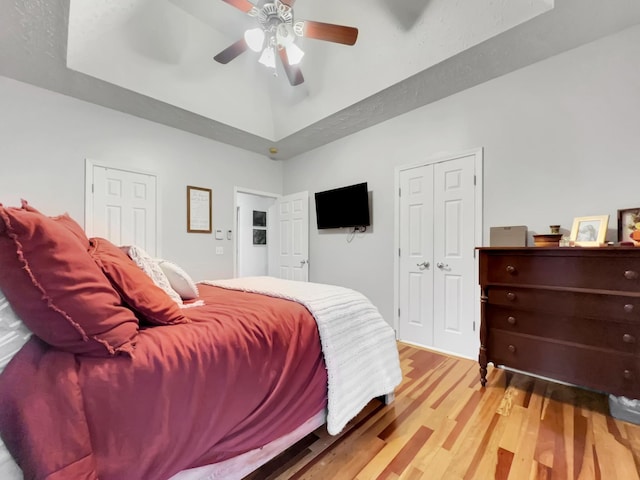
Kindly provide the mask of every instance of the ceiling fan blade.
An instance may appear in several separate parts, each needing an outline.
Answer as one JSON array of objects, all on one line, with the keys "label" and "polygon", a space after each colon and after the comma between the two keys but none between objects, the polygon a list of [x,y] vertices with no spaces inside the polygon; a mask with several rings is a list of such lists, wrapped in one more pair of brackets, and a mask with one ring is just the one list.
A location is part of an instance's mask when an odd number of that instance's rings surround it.
[{"label": "ceiling fan blade", "polygon": [[296,86],[301,84],[304,82],[304,78],[300,69],[297,65],[290,65],[287,54],[285,48],[279,50],[279,55],[288,78],[291,85]]},{"label": "ceiling fan blade", "polygon": [[231,45],[219,53],[214,57],[214,60],[222,64],[226,64],[247,50],[248,46],[244,38],[242,38]]},{"label": "ceiling fan blade", "polygon": [[358,35],[358,29],[353,27],[344,26],[319,22],[306,20],[304,22],[303,35],[304,37],[344,44],[347,45],[355,45]]},{"label": "ceiling fan blade", "polygon": [[228,4],[246,13],[248,13],[253,7],[254,9],[254,5],[247,0],[221,0]]}]

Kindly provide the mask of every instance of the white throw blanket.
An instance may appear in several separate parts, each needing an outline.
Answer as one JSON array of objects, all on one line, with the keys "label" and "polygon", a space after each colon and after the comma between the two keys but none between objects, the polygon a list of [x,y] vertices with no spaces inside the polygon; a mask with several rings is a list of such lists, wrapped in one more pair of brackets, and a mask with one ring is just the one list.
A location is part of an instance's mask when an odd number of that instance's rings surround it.
[{"label": "white throw blanket", "polygon": [[245,277],[235,279],[216,281],[205,281],[200,283],[236,290],[251,292],[295,301],[305,306],[314,317],[317,323],[328,376],[328,404],[327,431],[333,435],[340,433],[347,423],[358,414],[371,399],[392,392],[401,381],[402,377],[394,331],[384,320],[375,306],[361,293],[342,287],[322,284],[285,280],[272,277]]}]

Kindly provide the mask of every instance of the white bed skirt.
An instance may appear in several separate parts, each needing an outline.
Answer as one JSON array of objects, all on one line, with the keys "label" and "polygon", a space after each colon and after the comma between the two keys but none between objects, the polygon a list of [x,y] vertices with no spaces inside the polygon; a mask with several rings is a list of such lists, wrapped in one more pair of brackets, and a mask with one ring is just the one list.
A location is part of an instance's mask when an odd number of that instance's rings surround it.
[{"label": "white bed skirt", "polygon": [[287,449],[321,426],[326,422],[327,409],[323,409],[292,432],[262,447],[218,463],[181,471],[177,474],[172,476],[170,480],[239,480],[266,463]]}]

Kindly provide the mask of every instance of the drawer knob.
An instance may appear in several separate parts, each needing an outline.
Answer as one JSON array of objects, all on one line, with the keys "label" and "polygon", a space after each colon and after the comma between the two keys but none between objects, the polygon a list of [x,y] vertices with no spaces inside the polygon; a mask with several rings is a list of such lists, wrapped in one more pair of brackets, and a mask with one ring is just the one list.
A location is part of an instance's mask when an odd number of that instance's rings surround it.
[{"label": "drawer knob", "polygon": [[628,270],[624,272],[625,279],[632,280],[638,279],[638,272],[632,270]]},{"label": "drawer knob", "polygon": [[508,349],[511,353],[515,353],[516,351],[516,347],[514,345],[510,344],[508,347]]},{"label": "drawer knob", "polygon": [[507,322],[511,325],[515,325],[516,323],[516,318],[512,316],[510,316],[507,318]]},{"label": "drawer knob", "polygon": [[631,304],[626,304],[624,307],[624,311],[627,313],[632,313],[634,309],[634,306]]},{"label": "drawer knob", "polygon": [[626,344],[631,344],[635,343],[636,340],[635,337],[629,334],[624,334],[623,337],[623,342],[628,343]]},{"label": "drawer knob", "polygon": [[514,266],[510,265],[509,264],[506,268],[506,272],[512,275],[516,273],[516,268]]},{"label": "drawer knob", "polygon": [[512,301],[516,299],[516,294],[512,292],[508,292],[506,296],[508,300]]},{"label": "drawer knob", "polygon": [[625,369],[623,373],[624,378],[628,380],[632,378],[632,372],[629,370]]}]

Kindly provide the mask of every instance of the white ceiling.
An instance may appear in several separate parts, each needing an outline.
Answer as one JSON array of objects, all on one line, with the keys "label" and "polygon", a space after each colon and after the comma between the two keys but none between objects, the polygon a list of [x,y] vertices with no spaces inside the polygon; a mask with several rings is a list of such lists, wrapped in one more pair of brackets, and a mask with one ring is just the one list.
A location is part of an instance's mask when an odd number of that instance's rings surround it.
[{"label": "white ceiling", "polygon": [[[299,39],[306,54],[301,65],[306,82],[292,88],[283,72],[276,78],[257,62],[257,54],[249,50],[225,66],[211,58],[241,37],[244,30],[255,26],[255,20],[220,0],[15,0],[0,3],[0,74],[224,142],[277,159],[289,158],[469,87],[640,22],[640,3],[636,0],[416,0],[296,0],[294,7],[295,20],[305,19],[358,27],[360,36],[354,47],[309,39]],[[269,147],[276,147],[279,154],[269,155]]]}]

